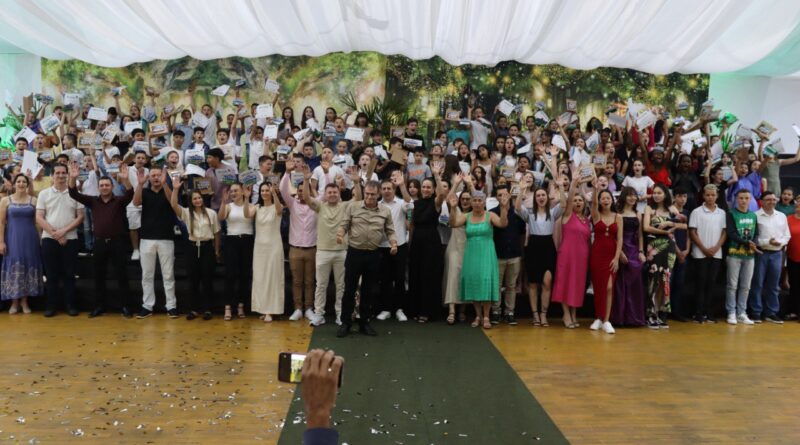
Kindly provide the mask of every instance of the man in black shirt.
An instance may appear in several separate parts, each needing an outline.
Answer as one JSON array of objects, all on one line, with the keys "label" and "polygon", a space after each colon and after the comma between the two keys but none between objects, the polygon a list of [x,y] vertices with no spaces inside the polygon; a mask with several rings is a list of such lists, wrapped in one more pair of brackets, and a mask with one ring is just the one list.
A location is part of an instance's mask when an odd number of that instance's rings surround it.
[{"label": "man in black shirt", "polygon": [[[523,251],[523,241],[527,230],[526,223],[514,211],[514,207],[510,206],[508,213],[508,225],[504,228],[494,228],[494,240],[498,263],[500,285],[504,287],[503,300],[505,307],[505,313],[503,319],[510,325],[517,325],[514,314],[516,295],[516,287],[521,267]],[[501,303],[498,299],[493,305],[491,317],[492,324],[499,324],[501,311]],[[507,186],[501,185],[496,188],[497,200],[502,201],[502,197],[510,195]],[[500,215],[500,207],[496,207],[489,211]]]},{"label": "man in black shirt", "polygon": [[137,172],[138,182],[133,199],[133,205],[142,205],[142,222],[140,232],[140,249],[142,273],[143,305],[137,318],[146,318],[151,316],[155,302],[154,277],[155,273],[155,262],[157,258],[160,264],[166,298],[166,309],[170,318],[177,318],[178,314],[176,304],[174,270],[174,213],[165,192],[166,171],[159,167],[152,167],[147,180],[150,188],[144,188],[145,178],[144,172]]}]

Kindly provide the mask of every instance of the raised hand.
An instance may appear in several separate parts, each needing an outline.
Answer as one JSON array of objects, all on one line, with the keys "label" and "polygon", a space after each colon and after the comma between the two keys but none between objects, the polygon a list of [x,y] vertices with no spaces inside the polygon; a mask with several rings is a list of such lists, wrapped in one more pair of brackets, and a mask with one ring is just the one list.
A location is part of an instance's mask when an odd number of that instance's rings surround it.
[{"label": "raised hand", "polygon": [[448,207],[452,209],[456,208],[458,205],[458,199],[459,201],[458,195],[457,197],[455,193],[450,193],[447,197],[447,199]]},{"label": "raised hand", "polygon": [[129,169],[127,168],[120,168],[118,173],[117,175],[118,181],[123,182],[129,179]]},{"label": "raised hand", "polygon": [[80,170],[77,162],[75,161],[70,161],[68,167],[68,171],[69,177],[70,179],[74,179],[78,178],[80,174]]},{"label": "raised hand", "polygon": [[302,168],[302,171],[304,176],[304,180],[308,180],[311,178],[312,174],[310,167],[306,164],[304,164]]},{"label": "raised hand", "polygon": [[[178,189],[182,186],[183,182],[184,182],[180,176],[176,176],[172,181],[173,185],[173,189],[177,190]],[[227,191],[226,189],[223,193],[223,201],[227,200]],[[140,180],[141,182],[141,177]]]}]

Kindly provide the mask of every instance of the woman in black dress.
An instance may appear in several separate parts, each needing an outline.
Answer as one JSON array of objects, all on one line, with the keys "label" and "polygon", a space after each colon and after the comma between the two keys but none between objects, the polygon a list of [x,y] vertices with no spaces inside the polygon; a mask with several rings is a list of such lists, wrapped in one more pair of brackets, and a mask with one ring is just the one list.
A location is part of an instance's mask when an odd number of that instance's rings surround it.
[{"label": "woman in black dress", "polygon": [[411,303],[411,314],[419,323],[425,323],[434,313],[441,305],[442,298],[441,291],[441,285],[443,270],[443,250],[438,229],[439,218],[442,203],[446,195],[441,186],[441,176],[442,170],[438,166],[433,172],[433,178],[427,178],[421,183],[420,198],[414,202],[414,209],[411,222],[413,230],[413,236],[410,243],[409,258],[409,291]]}]

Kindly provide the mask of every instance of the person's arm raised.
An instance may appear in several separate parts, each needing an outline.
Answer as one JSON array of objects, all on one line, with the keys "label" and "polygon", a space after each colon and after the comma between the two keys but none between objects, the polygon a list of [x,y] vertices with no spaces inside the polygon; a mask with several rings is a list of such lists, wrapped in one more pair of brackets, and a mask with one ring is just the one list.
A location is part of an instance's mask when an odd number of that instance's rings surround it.
[{"label": "person's arm raised", "polygon": [[170,204],[174,212],[179,219],[182,215],[182,207],[178,203],[178,197],[179,191],[183,183],[183,181],[178,177],[173,180],[173,186],[172,192],[170,196]]}]

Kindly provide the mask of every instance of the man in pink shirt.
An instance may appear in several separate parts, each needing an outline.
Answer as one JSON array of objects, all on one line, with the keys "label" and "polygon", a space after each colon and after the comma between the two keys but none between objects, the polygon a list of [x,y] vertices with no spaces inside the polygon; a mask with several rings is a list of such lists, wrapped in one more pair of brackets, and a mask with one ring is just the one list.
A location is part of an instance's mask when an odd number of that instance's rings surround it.
[{"label": "man in pink shirt", "polygon": [[283,177],[280,184],[280,192],[290,212],[289,241],[289,261],[292,278],[292,292],[295,309],[289,320],[296,321],[303,317],[303,311],[305,307],[305,317],[311,322],[314,318],[315,264],[317,232],[317,214],[305,201],[302,186],[297,186],[296,196],[291,194],[289,181],[296,166],[293,158],[286,161],[286,173]]}]

